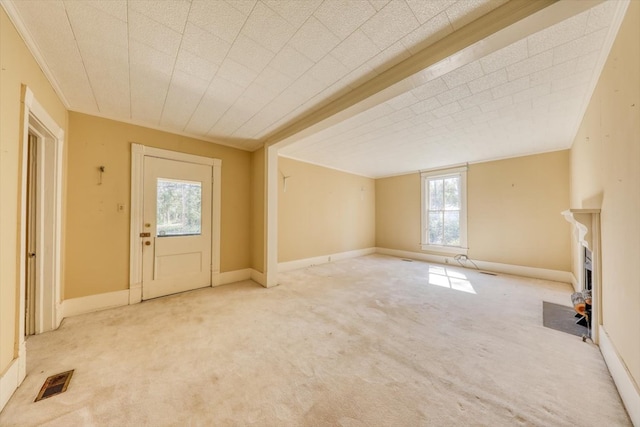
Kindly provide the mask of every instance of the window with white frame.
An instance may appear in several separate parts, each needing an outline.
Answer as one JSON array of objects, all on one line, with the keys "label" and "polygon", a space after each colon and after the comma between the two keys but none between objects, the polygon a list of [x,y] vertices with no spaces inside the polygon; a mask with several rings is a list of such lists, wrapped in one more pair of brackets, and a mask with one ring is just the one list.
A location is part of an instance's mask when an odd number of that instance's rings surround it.
[{"label": "window with white frame", "polygon": [[421,245],[423,250],[432,250],[438,252],[462,254],[467,254],[466,223],[466,174],[467,170],[466,166],[457,168],[421,173],[422,186],[422,230]]}]

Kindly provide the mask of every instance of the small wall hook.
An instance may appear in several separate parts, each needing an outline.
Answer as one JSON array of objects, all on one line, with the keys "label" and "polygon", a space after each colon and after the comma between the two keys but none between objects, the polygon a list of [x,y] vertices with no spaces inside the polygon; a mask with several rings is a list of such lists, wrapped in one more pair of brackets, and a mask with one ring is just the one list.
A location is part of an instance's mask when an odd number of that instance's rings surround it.
[{"label": "small wall hook", "polygon": [[102,182],[103,174],[105,171],[105,166],[100,166],[98,167],[99,173],[99,180],[98,185],[102,185]]}]

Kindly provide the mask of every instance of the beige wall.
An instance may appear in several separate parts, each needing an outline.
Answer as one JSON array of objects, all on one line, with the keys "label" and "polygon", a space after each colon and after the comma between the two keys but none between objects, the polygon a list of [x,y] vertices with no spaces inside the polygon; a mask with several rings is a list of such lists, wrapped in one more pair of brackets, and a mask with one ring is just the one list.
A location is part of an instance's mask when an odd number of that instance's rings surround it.
[{"label": "beige wall", "polygon": [[4,11],[0,7],[0,375],[6,370],[11,362],[17,355],[16,350],[19,309],[19,259],[18,255],[19,237],[20,182],[22,155],[22,124],[21,85],[25,84],[30,88],[38,102],[42,105],[62,129],[67,130],[67,113],[65,108],[35,61]]},{"label": "beige wall", "polygon": [[624,20],[572,147],[571,154],[571,208],[601,208],[603,325],[616,349],[635,381],[636,387],[640,390],[640,281],[637,268],[640,257],[640,2],[632,1]]},{"label": "beige wall", "polygon": [[[250,268],[251,260],[249,249],[251,237],[251,190],[250,181],[251,153],[199,140],[87,115],[69,112],[68,163],[66,249],[65,299],[127,289],[129,285],[129,222],[131,142],[192,154],[222,159],[221,253],[221,272]],[[98,185],[98,166],[105,166],[102,185]],[[118,203],[126,204],[125,213],[117,212]]]},{"label": "beige wall", "polygon": [[[570,227],[559,213],[569,207],[569,160],[568,151],[549,153],[469,165],[467,178],[468,222],[468,255],[471,259],[508,264],[564,271],[570,271]],[[384,248],[420,252],[421,221],[420,208],[421,177],[418,173],[376,180],[376,246]]]},{"label": "beige wall", "polygon": [[265,149],[261,148],[252,153],[251,160],[251,192],[252,196],[251,203],[252,218],[251,235],[251,267],[260,272],[264,272],[265,236],[265,220],[264,216],[265,210]]},{"label": "beige wall", "polygon": [[563,271],[570,271],[570,226],[560,213],[569,208],[569,151],[555,152],[470,165],[468,173],[468,233],[469,257],[473,259],[516,265]]},{"label": "beige wall", "polygon": [[[280,157],[278,164],[279,195],[278,212],[278,261],[283,262],[373,247],[375,243],[375,183],[373,179],[363,177]],[[286,193],[283,186],[283,176],[288,176]]]}]

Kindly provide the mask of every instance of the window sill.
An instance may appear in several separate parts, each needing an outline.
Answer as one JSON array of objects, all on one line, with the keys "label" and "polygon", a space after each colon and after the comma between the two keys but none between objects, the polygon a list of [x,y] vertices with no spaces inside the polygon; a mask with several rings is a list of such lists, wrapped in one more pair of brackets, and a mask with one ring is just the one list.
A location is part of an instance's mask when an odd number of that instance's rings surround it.
[{"label": "window sill", "polygon": [[461,247],[445,246],[431,245],[425,244],[421,244],[421,249],[424,251],[434,252],[438,253],[459,255],[467,255],[468,251],[468,248]]}]

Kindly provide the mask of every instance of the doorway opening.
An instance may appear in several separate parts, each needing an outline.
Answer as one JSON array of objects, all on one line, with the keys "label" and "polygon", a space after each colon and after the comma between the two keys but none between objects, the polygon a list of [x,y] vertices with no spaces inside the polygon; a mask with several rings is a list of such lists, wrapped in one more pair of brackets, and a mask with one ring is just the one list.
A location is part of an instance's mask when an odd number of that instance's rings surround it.
[{"label": "doorway opening", "polygon": [[24,353],[24,341],[26,336],[37,334],[55,329],[59,326],[62,316],[59,308],[61,300],[60,279],[61,269],[62,166],[62,148],[64,132],[37,101],[29,89],[24,86],[23,91],[24,104],[22,182],[21,266],[19,355]]}]

